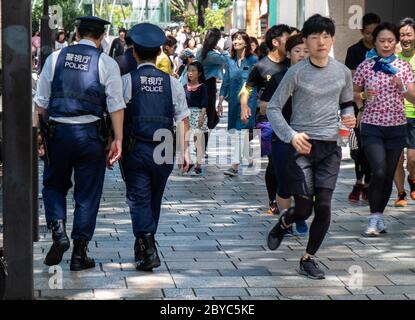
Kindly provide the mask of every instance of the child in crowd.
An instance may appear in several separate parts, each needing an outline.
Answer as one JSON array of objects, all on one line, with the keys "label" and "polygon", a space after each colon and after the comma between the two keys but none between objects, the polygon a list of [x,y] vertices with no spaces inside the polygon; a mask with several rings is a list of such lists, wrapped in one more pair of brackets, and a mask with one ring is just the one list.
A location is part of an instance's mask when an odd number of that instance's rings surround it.
[{"label": "child in crowd", "polygon": [[208,94],[206,85],[204,83],[204,76],[203,67],[201,63],[197,61],[190,63],[187,67],[187,71],[188,83],[184,87],[188,106],[191,112],[190,121],[190,129],[192,134],[194,134],[194,142],[196,150],[196,166],[190,165],[189,171],[193,168],[191,175],[200,176],[202,173],[201,163],[204,152],[204,133],[208,131],[206,111],[208,104]]}]

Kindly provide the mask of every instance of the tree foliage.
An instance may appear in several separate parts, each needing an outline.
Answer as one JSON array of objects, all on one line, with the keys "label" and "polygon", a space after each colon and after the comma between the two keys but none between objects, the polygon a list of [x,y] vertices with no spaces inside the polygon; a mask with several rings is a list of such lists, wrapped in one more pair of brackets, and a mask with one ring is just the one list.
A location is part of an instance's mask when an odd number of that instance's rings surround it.
[{"label": "tree foliage", "polygon": [[[228,8],[232,4],[232,0],[171,0],[170,3],[172,11],[172,20],[179,22],[183,22],[190,26],[194,30],[198,29],[201,30],[207,29],[212,27],[212,25],[218,26],[216,25],[224,26],[224,21],[222,24],[217,20],[224,19],[224,9]],[[209,9],[213,3],[217,3],[220,10],[214,11]]]},{"label": "tree foliage", "polygon": [[[115,34],[117,34],[119,28],[123,27],[127,27],[125,21],[131,20],[130,19],[132,15],[132,7],[130,6],[125,6],[121,7],[120,5],[115,5],[114,7],[112,19],[112,27],[114,31]],[[108,12],[109,16],[111,15],[112,7],[112,5],[108,5]],[[98,16],[99,14],[99,8],[96,7],[95,11],[95,15]]]}]

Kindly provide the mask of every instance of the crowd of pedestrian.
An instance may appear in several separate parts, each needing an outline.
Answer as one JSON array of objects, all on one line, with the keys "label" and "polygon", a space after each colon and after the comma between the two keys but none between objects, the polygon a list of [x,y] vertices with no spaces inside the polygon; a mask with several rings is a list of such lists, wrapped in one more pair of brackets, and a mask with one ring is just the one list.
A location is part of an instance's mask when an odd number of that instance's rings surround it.
[{"label": "crowd of pedestrian", "polygon": [[[392,193],[394,179],[398,193],[395,206],[407,206],[407,194],[404,187],[405,178],[404,161],[406,154],[410,197],[415,201],[415,20],[406,17],[399,25],[382,21],[375,13],[368,13],[363,17],[360,41],[348,49],[345,65],[334,59],[330,54],[335,41],[336,27],[332,19],[317,14],[310,17],[300,29],[283,24],[270,27],[263,36],[262,43],[242,30],[232,29],[228,36],[215,27],[202,36],[194,32],[187,26],[177,29],[163,30],[148,24],[137,25],[130,30],[120,29],[118,38],[113,41],[105,58],[113,71],[120,70],[111,84],[107,69],[100,65],[90,69],[99,74],[98,80],[91,76],[91,81],[106,86],[105,92],[112,114],[125,109],[124,139],[130,142],[111,146],[109,168],[120,158],[120,149],[130,149],[122,162],[136,241],[134,247],[138,270],[150,270],[160,265],[154,238],[157,228],[163,191],[173,166],[156,164],[149,157],[157,146],[151,135],[160,128],[184,132],[181,169],[184,175],[200,176],[204,174],[204,164],[210,132],[215,129],[224,113],[224,101],[227,101],[227,130],[233,142],[232,165],[222,173],[231,178],[239,176],[242,159],[248,160],[248,167],[254,164],[250,144],[257,128],[261,133],[261,156],[268,159],[264,180],[269,200],[268,214],[281,216],[267,236],[267,245],[272,250],[277,250],[286,235],[309,235],[307,247],[300,261],[300,273],[312,279],[321,279],[325,277],[315,258],[329,228],[331,220],[331,204],[342,160],[342,150],[339,140],[339,128],[346,127],[352,157],[355,163],[356,181],[348,197],[350,202],[367,201],[370,209],[365,236],[378,236],[387,232],[384,212]],[[51,60],[39,79],[36,101],[42,112],[46,109],[54,122],[83,124],[103,117],[91,107],[105,96],[97,84],[93,99],[80,82],[68,91],[61,89],[62,81],[86,76],[72,70],[69,76],[63,65],[62,52],[85,57],[89,54],[99,60],[104,31],[101,27],[97,35],[89,26],[73,46],[68,46],[63,32],[58,34],[55,44],[58,76],[44,75],[52,70]],[[49,226],[54,232],[54,243],[45,261],[48,265],[58,263],[69,242],[64,234],[64,208],[57,217],[55,195],[65,196],[70,183],[61,189],[62,180],[56,170],[72,171],[66,168],[45,166],[44,183],[44,202]],[[79,177],[78,184],[98,184],[91,221],[83,234],[80,219],[74,237],[89,241],[92,235],[102,187],[102,170],[89,181]],[[86,245],[77,242],[77,255],[74,259],[74,270],[89,268],[92,264],[78,251]],[[86,44],[85,36],[92,38],[98,47],[92,52],[76,44]],[[32,55],[39,51],[38,35],[33,35]],[[82,99],[67,95],[72,90],[84,91]],[[196,159],[191,161],[188,156],[190,145],[194,146]],[[57,144],[53,153],[63,153],[62,145]],[[75,135],[66,125],[60,131]],[[309,227],[306,222],[314,212],[314,217]],[[76,201],[85,201],[80,193]],[[84,27],[93,20],[85,19]],[[115,119],[119,132],[120,119]],[[113,58],[119,65],[115,70]],[[116,141],[123,134],[117,132]]]}]

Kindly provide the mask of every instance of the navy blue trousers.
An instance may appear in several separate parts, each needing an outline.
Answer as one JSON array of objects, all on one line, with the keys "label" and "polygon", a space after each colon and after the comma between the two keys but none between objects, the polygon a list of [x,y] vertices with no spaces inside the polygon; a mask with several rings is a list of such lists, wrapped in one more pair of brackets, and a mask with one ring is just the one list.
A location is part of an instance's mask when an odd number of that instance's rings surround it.
[{"label": "navy blue trousers", "polygon": [[82,239],[90,241],[93,235],[103,187],[106,164],[105,144],[99,139],[97,128],[95,124],[72,125],[60,124],[56,126],[55,133],[48,145],[50,164],[45,163],[43,177],[43,187],[42,191],[47,223],[54,220],[67,218],[67,194],[72,185],[71,177],[74,172],[74,198],[75,204],[72,239]]},{"label": "navy blue trousers", "polygon": [[156,146],[155,144],[137,141],[132,152],[128,153],[123,159],[123,163],[127,193],[127,202],[129,206],[132,220],[133,232],[136,237],[149,233],[155,234],[157,230],[160,214],[162,199],[167,181],[173,169],[173,164],[163,164],[159,165],[154,162],[153,157],[154,150]]}]

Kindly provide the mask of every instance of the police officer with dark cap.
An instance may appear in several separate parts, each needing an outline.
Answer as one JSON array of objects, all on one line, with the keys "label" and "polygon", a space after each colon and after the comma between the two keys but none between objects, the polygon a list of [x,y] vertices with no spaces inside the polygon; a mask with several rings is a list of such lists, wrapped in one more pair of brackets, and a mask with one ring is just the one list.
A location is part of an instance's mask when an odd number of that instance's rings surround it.
[{"label": "police officer with dark cap", "polygon": [[137,62],[133,54],[133,48],[134,44],[131,38],[130,30],[129,32],[128,30],[125,40],[128,48],[127,49],[124,54],[117,57],[115,59],[119,66],[120,67],[121,75],[124,75],[133,71],[138,68],[137,67]]},{"label": "police officer with dark cap", "polygon": [[134,54],[138,63],[138,68],[129,74],[123,76],[124,98],[127,105],[124,127],[124,138],[130,141],[128,148],[124,145],[123,164],[127,193],[127,200],[130,210],[135,238],[134,251],[136,263],[136,269],[140,271],[149,271],[160,266],[160,260],[158,255],[154,236],[157,230],[163,194],[169,176],[173,169],[173,159],[166,158],[164,162],[160,160],[160,147],[167,139],[159,138],[160,133],[167,132],[171,133],[175,121],[178,129],[178,139],[182,141],[180,149],[183,161],[179,160],[179,165],[183,173],[187,171],[189,166],[188,149],[188,129],[190,112],[187,105],[184,89],[178,80],[157,69],[155,65],[157,56],[162,52],[160,46],[164,44],[166,40],[164,32],[158,27],[149,23],[142,23],[134,26],[130,32],[134,45]]},{"label": "police officer with dark cap", "polygon": [[[74,173],[74,199],[75,205],[72,234],[73,250],[69,270],[76,271],[95,267],[95,261],[87,256],[87,246],[93,235],[102,192],[106,166],[110,168],[116,163],[122,154],[123,122],[125,105],[122,92],[122,82],[118,65],[115,61],[99,49],[107,21],[91,16],[80,17],[77,31],[81,39],[79,44],[54,52],[47,59],[39,79],[35,101],[37,105],[36,111],[40,116],[38,122],[35,116],[35,124],[48,128],[43,136],[42,144],[46,152],[43,177],[43,198],[48,228],[52,230],[53,243],[43,262],[48,266],[59,264],[65,251],[69,250],[70,242],[66,233],[67,211],[67,194],[72,185],[71,177]],[[106,108],[110,114],[113,125],[114,137],[107,156],[106,151],[107,141],[99,131]],[[41,154],[43,149],[39,148]]]}]

